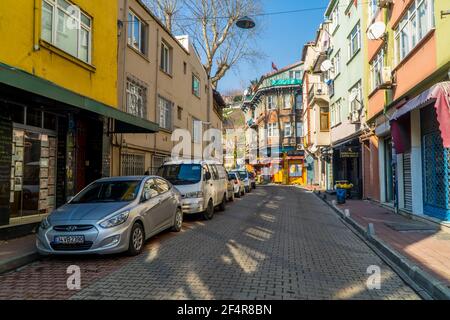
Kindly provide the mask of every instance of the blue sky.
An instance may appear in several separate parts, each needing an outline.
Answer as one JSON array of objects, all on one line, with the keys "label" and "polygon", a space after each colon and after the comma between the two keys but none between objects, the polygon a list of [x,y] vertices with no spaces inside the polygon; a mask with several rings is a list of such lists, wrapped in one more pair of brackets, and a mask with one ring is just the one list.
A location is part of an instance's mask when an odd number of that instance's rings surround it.
[{"label": "blue sky", "polygon": [[[310,11],[267,16],[261,18],[265,27],[258,46],[266,56],[256,65],[246,63],[242,63],[236,68],[229,71],[219,83],[219,90],[224,93],[229,90],[236,89],[240,89],[248,85],[250,80],[258,78],[263,74],[271,71],[271,63],[274,62],[278,68],[288,65],[301,59],[302,46],[307,42],[314,39],[318,26],[323,20],[324,10]],[[265,13],[277,12],[310,8],[315,8],[326,7],[329,1],[327,0],[263,0],[263,9]]]}]

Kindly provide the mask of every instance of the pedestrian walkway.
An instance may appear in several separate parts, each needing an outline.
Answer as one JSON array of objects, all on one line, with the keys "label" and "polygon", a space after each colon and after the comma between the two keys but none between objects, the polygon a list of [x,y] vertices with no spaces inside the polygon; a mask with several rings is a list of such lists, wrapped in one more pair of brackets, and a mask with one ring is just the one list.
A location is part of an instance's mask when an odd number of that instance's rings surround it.
[{"label": "pedestrian walkway", "polygon": [[35,246],[35,235],[33,234],[27,236],[9,240],[5,241],[0,241],[0,273],[6,272],[12,270],[30,262],[34,260],[38,257]]},{"label": "pedestrian walkway", "polygon": [[[337,208],[343,210],[348,209],[352,219],[365,229],[372,223],[377,237],[390,247],[433,276],[445,286],[450,288],[450,233],[441,230],[437,225],[412,219],[400,214],[397,214],[389,208],[367,200],[347,200],[345,204],[337,205]],[[331,202],[336,199],[335,195],[326,194],[326,201]]]}]

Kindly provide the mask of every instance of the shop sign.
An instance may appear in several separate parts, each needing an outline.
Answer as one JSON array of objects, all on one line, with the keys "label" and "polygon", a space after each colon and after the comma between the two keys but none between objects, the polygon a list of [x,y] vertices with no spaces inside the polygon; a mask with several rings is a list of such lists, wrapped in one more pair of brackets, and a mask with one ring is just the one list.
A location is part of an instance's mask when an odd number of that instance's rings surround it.
[{"label": "shop sign", "polygon": [[340,149],[340,157],[343,158],[358,158],[359,156],[359,152],[355,151],[351,148]]}]

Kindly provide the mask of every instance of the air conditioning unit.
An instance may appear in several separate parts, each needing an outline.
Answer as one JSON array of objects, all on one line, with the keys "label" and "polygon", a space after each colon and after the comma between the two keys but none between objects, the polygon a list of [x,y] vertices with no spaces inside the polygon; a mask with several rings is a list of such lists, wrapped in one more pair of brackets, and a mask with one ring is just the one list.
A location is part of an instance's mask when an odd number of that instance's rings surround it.
[{"label": "air conditioning unit", "polygon": [[393,84],[392,69],[391,67],[384,67],[382,71],[381,72],[381,81],[380,88],[391,88]]},{"label": "air conditioning unit", "polygon": [[359,111],[355,110],[351,112],[349,116],[350,123],[356,124],[354,123],[360,123],[360,115]]},{"label": "air conditioning unit", "polygon": [[381,8],[387,8],[394,3],[394,0],[378,0],[377,6]]}]

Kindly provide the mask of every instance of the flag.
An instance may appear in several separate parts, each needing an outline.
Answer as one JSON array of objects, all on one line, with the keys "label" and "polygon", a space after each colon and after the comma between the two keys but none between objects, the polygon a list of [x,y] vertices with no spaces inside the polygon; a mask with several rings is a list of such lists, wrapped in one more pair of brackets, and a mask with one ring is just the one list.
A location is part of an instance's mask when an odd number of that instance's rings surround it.
[{"label": "flag", "polygon": [[272,69],[276,71],[278,71],[278,69],[276,65],[275,66],[274,62],[272,62]]}]

